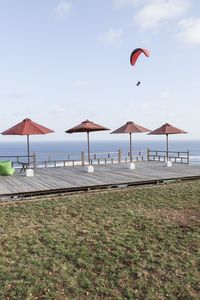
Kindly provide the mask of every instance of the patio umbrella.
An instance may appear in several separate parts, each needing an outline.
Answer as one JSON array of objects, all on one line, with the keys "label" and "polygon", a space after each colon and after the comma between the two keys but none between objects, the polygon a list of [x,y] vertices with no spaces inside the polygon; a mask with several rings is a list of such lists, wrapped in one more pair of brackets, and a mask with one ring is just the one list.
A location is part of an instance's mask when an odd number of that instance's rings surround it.
[{"label": "patio umbrella", "polygon": [[152,135],[166,135],[166,155],[168,161],[168,135],[173,134],[179,134],[188,133],[186,132],[181,129],[177,128],[173,126],[168,123],[165,123],[165,124],[158,128],[154,130],[147,134]]},{"label": "patio umbrella", "polygon": [[110,133],[113,134],[123,134],[128,133],[130,136],[130,162],[132,162],[132,133],[138,133],[149,132],[150,130],[139,125],[131,121],[128,121],[128,122],[119,128],[112,132]]},{"label": "patio umbrella", "polygon": [[26,135],[27,137],[27,149],[28,163],[29,166],[30,162],[30,153],[29,140],[29,136],[32,135],[38,135],[50,133],[55,132],[45,127],[34,122],[28,118],[26,118],[21,122],[10,128],[2,133],[2,135]]},{"label": "patio umbrella", "polygon": [[86,120],[84,121],[78,125],[64,132],[69,133],[77,133],[86,132],[87,134],[87,139],[88,157],[88,161],[90,165],[90,148],[89,133],[91,132],[98,131],[111,130],[103,126],[96,124],[91,121],[87,120]]}]

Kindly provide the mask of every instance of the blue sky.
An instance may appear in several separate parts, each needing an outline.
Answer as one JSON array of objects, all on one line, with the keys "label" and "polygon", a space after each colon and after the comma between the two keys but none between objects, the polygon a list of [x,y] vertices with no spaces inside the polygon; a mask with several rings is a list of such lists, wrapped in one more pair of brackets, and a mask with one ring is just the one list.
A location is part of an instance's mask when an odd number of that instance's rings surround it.
[{"label": "blue sky", "polygon": [[[30,117],[34,121],[55,130],[55,134],[42,137],[34,137],[35,140],[83,139],[81,135],[68,135],[63,132],[86,119],[90,119],[114,130],[130,120],[153,130],[164,123],[168,122],[189,132],[187,136],[176,137],[191,139],[200,137],[200,125],[199,121],[200,101],[200,0],[194,0],[48,0],[0,0],[0,36],[1,40],[0,55],[0,96],[1,100],[0,121],[2,131],[19,122],[26,117]],[[152,55],[148,58],[141,55],[135,67],[130,67],[129,58],[133,49],[138,47],[147,48]],[[94,134],[93,139],[111,139],[116,137],[111,136],[106,132]],[[12,140],[17,138],[2,136],[1,140]],[[147,139],[146,135],[137,135],[137,138]],[[141,80],[141,85],[136,87],[137,80]]]}]

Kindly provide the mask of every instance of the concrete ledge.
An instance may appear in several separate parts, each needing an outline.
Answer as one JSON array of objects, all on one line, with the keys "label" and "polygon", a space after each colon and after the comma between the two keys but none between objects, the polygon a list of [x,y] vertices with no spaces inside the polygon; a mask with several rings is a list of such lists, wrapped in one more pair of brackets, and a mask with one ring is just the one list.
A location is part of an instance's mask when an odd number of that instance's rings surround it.
[{"label": "concrete ledge", "polygon": [[135,163],[131,162],[129,166],[130,169],[132,170],[136,168],[135,165]]},{"label": "concrete ledge", "polygon": [[167,161],[167,167],[172,167],[172,162],[171,161]]},{"label": "concrete ledge", "polygon": [[33,177],[34,175],[34,170],[32,169],[26,169],[25,174],[27,177]]},{"label": "concrete ledge", "polygon": [[94,167],[91,165],[89,165],[84,168],[85,172],[90,173],[94,172]]}]

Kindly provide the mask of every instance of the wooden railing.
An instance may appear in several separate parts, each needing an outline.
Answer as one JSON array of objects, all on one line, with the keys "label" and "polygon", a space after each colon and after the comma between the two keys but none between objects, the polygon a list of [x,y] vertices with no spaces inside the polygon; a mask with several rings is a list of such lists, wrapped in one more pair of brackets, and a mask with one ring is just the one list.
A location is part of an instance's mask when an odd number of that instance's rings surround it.
[{"label": "wooden railing", "polygon": [[72,153],[74,154],[66,153],[52,153],[50,154],[35,154],[35,163],[37,168],[40,167],[46,167],[44,168],[51,167],[63,167],[80,165],[82,164],[81,161],[81,154],[79,153]]},{"label": "wooden railing", "polygon": [[[88,158],[86,153],[82,152],[80,153],[71,153],[73,154],[65,153],[39,154],[34,153],[30,155],[30,166],[34,168],[38,168],[43,167],[45,168],[50,167],[62,167],[88,165]],[[125,153],[120,150],[113,152],[106,152],[90,153],[90,163],[94,165],[107,164],[113,164],[117,163],[130,162],[130,153]],[[132,155],[134,161],[167,161],[167,155],[166,151],[153,150],[147,149],[147,151],[134,151]],[[168,151],[168,159],[176,163],[182,163],[189,164],[189,151],[183,152],[179,151]],[[0,156],[0,160],[11,160],[14,167],[21,167],[21,164],[28,161],[28,156],[24,155],[8,155],[4,156]]]},{"label": "wooden railing", "polygon": [[[68,153],[64,153],[40,154],[34,155],[34,159],[36,167],[62,167],[84,165],[88,165],[88,157],[86,153],[84,152],[80,152],[82,153],[71,153],[73,154]],[[112,164],[117,163],[126,162],[130,161],[130,154],[128,153],[124,153],[120,150],[113,152],[103,152],[91,153],[90,156],[90,163],[93,164]],[[134,152],[133,155],[133,160],[138,161],[146,160],[146,151],[141,151],[139,152]]]},{"label": "wooden railing", "polygon": [[170,151],[154,150],[147,149],[147,160],[150,161],[165,161],[169,160],[175,163],[189,164],[189,150],[184,152],[185,151]]}]

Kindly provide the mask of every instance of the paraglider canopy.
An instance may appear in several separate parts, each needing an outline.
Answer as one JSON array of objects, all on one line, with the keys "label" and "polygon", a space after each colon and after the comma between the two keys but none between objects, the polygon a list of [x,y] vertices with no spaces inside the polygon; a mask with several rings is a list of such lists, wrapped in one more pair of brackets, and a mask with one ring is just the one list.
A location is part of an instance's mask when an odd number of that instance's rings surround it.
[{"label": "paraglider canopy", "polygon": [[138,58],[142,53],[145,54],[146,57],[149,57],[150,55],[149,51],[145,49],[140,48],[136,48],[136,49],[132,51],[130,58],[130,63],[133,67],[134,66]]}]

